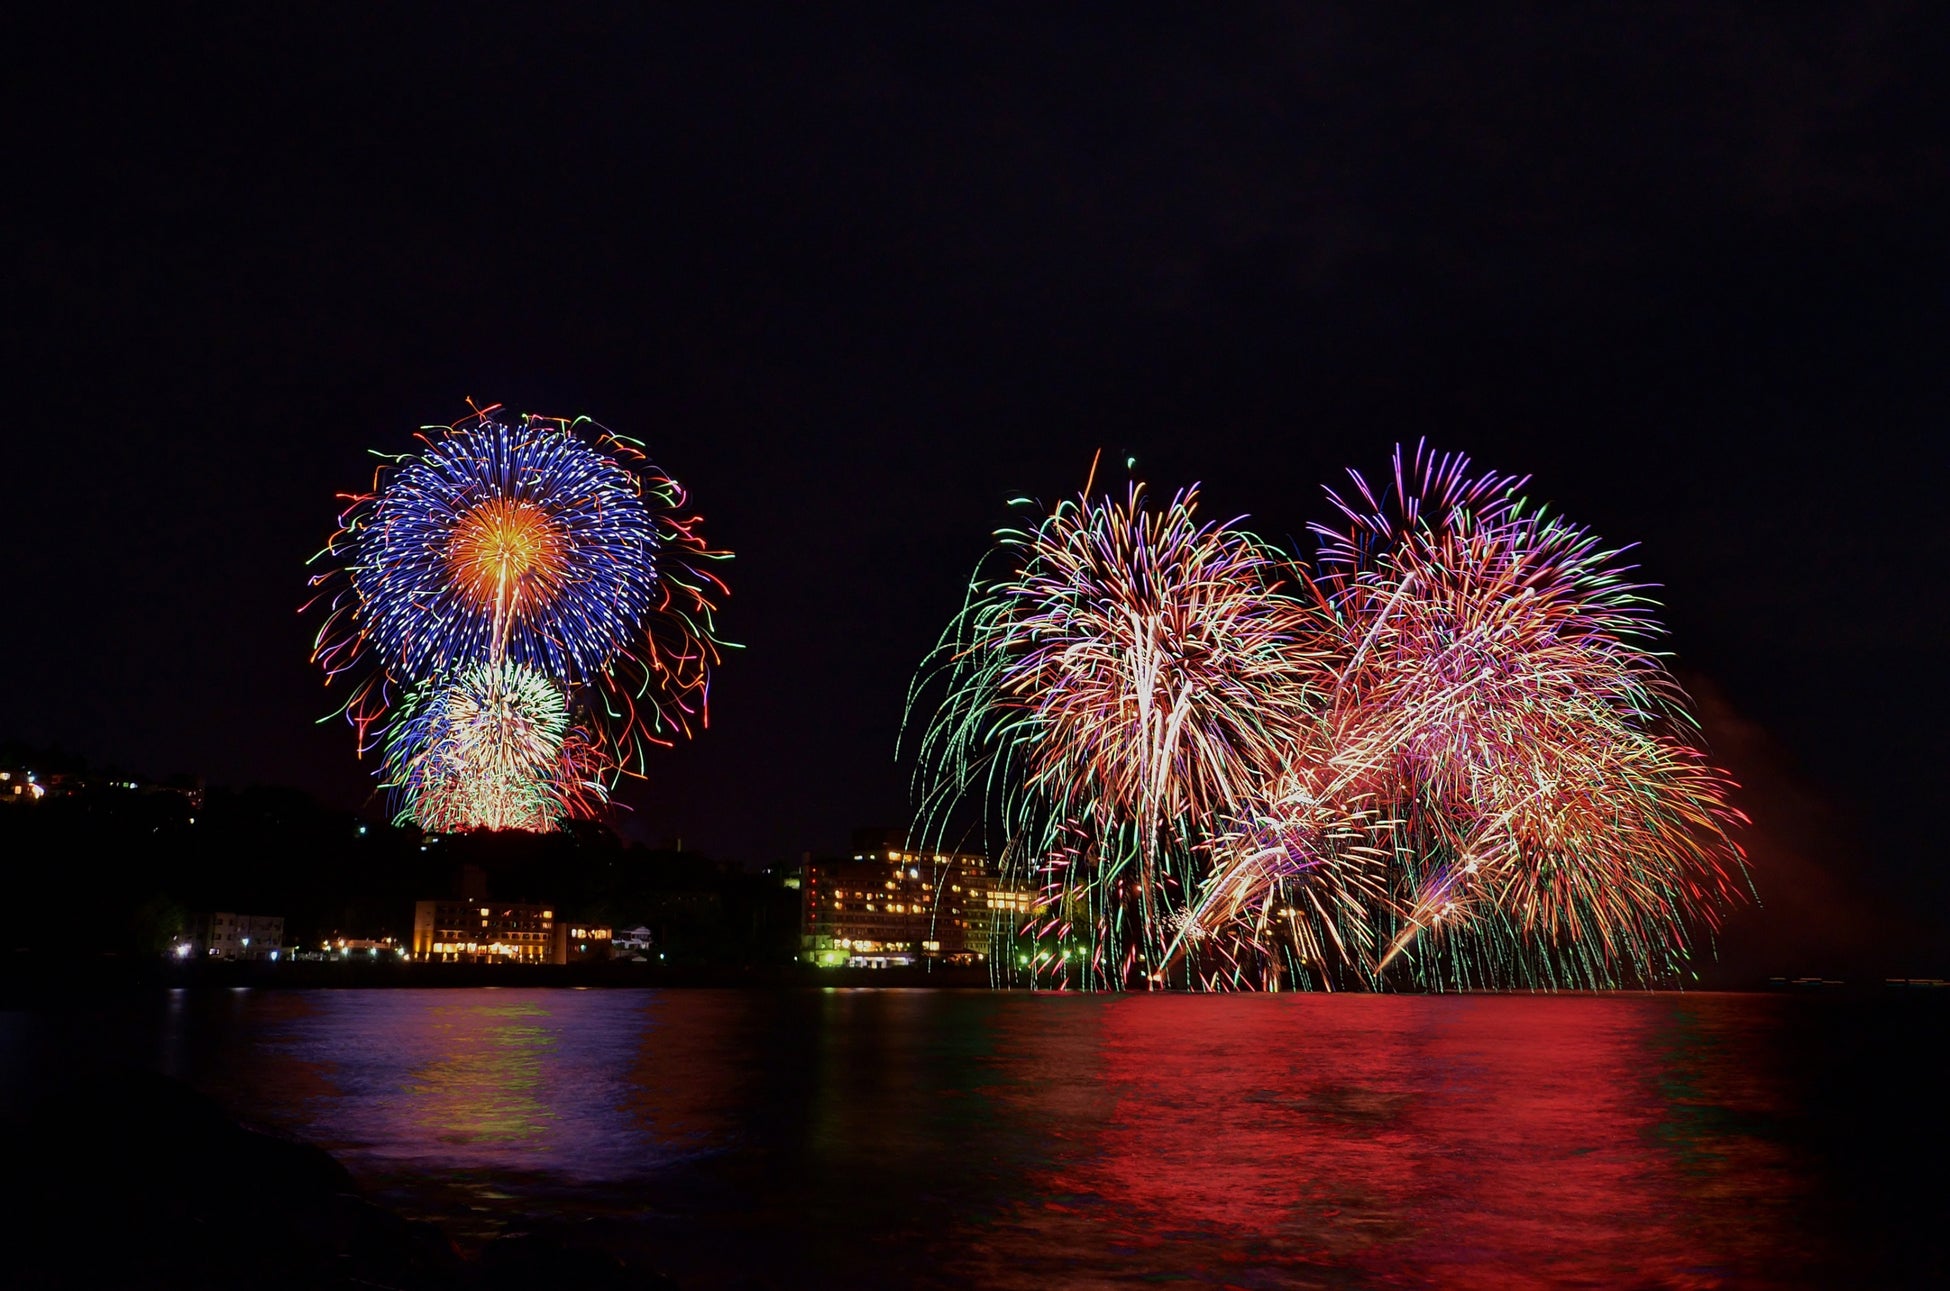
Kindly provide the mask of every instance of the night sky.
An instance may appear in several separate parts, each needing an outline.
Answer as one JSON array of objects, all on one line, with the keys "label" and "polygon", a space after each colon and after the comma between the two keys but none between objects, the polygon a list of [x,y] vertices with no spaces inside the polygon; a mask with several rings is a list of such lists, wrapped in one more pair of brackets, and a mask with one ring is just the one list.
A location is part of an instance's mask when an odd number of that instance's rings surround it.
[{"label": "night sky", "polygon": [[1950,405],[1950,150],[1945,129],[1946,23],[1922,6],[1541,7],[1456,16],[1262,9],[932,9],[902,4],[816,16],[800,8],[566,6],[540,26],[466,17],[296,20],[279,5],[15,33],[7,206],[5,628],[0,634],[0,734],[145,772],[296,785],[355,808],[371,783],[308,658],[305,564],[384,451],[480,402],[595,419],[646,442],[736,554],[723,630],[745,646],[719,672],[706,735],[656,757],[626,832],[759,864],[844,847],[854,825],[905,821],[906,771],[893,757],[907,684],[1015,496],[1076,492],[1097,449],[1162,490],[1203,480],[1209,508],[1297,542],[1346,466],[1381,469],[1394,442],[1419,438],[1535,479],[1535,494],[1637,553],[1664,593],[1677,666],[1703,695],[1723,753],[1753,785],[1758,885],[1783,910],[1825,882],[1884,909],[1942,909],[1945,408]]}]

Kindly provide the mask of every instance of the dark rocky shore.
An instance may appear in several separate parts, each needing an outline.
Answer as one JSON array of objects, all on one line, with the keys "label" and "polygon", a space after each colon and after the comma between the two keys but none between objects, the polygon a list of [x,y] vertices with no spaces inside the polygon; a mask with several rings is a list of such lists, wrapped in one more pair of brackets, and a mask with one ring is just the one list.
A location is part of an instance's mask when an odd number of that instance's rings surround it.
[{"label": "dark rocky shore", "polygon": [[17,1188],[6,1206],[5,1283],[16,1288],[387,1288],[396,1291],[531,1291],[543,1287],[668,1288],[675,1284],[652,1269],[634,1267],[605,1248],[599,1226],[560,1222],[503,1234],[473,1250],[463,1250],[436,1225],[405,1218],[368,1198],[341,1164],[319,1147],[236,1123],[215,1103],[179,1082],[146,1071],[91,1071],[50,1089],[14,1092],[7,1118]]}]

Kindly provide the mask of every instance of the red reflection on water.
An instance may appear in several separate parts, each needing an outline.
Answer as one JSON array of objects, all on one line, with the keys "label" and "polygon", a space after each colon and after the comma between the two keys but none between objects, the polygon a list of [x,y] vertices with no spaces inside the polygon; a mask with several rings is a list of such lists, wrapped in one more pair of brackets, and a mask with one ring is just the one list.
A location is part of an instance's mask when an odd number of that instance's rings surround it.
[{"label": "red reflection on water", "polygon": [[1795,1234],[1729,1222],[1725,1184],[1787,1169],[1768,1146],[1717,1132],[1707,1153],[1683,1109],[1702,1095],[1682,1088],[1687,1044],[1702,1044],[1672,1026],[1671,1004],[1638,997],[1130,998],[1041,1020],[1077,1026],[1012,1032],[1009,1048],[1057,1048],[1070,1065],[1072,1081],[991,1091],[1060,1136],[1055,1165],[992,1240],[977,1243],[982,1278],[1005,1281],[1010,1249],[1070,1249],[1103,1267],[1223,1285],[1277,1285],[1293,1278],[1467,1287],[1590,1285],[1717,1286],[1736,1268],[1742,1281],[1804,1278]]},{"label": "red reflection on water", "polygon": [[[1856,1183],[1818,1155],[1819,1134],[1913,1122],[1895,1114],[1866,1122],[1834,1111],[1829,1087],[1799,1071],[1845,1034],[1891,1050],[1887,1014],[1840,1033],[1805,1001],[1750,996],[1362,997],[1099,997],[943,992],[401,991],[193,996],[158,1018],[105,1027],[77,1013],[50,1053],[162,1026],[166,1064],[249,1118],[285,1126],[332,1149],[382,1198],[472,1241],[537,1217],[605,1218],[608,1248],[679,1274],[683,1285],[842,1285],[852,1288],[1125,1286],[1155,1279],[1209,1286],[1840,1286],[1872,1277],[1878,1240],[1905,1241],[1890,1267],[1924,1266],[1923,1201],[1873,1224],[1846,1208]],[[1870,1189],[1876,1205],[1920,1195]]]},{"label": "red reflection on water", "polygon": [[674,1154],[708,1151],[722,1147],[736,1135],[738,1115],[749,1081],[745,1066],[753,1059],[753,1028],[748,1016],[750,1001],[740,996],[716,993],[669,992],[652,995],[642,1007],[642,1020],[630,1036],[632,1047],[625,1094],[627,1108],[638,1130]]}]

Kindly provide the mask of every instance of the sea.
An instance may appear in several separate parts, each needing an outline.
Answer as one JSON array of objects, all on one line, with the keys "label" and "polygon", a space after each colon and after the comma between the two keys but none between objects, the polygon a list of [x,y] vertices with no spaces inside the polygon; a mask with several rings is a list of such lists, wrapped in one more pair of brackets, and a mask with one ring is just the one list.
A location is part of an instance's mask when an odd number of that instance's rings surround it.
[{"label": "sea", "polygon": [[1081,1288],[1110,1287],[1830,1287],[1946,1284],[1945,1033],[1950,997],[1888,990],[1867,993],[1101,996],[908,989],[487,989],[162,990],[103,996],[0,1015],[0,1072],[18,1089],[28,1073],[79,1062],[118,1061],[180,1078],[244,1122],[323,1146],[384,1206],[437,1224],[465,1250],[541,1223],[585,1222],[633,1266],[661,1269],[681,1286]]}]

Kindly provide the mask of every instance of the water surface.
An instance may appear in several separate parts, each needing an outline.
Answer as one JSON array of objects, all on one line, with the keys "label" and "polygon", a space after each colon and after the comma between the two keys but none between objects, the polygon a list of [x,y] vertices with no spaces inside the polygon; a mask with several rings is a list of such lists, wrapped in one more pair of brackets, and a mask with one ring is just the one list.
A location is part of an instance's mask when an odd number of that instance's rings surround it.
[{"label": "water surface", "polygon": [[1930,1231],[1940,1207],[1943,1113],[1923,1061],[1948,1012],[1940,1003],[1723,995],[1090,997],[921,991],[486,990],[181,992],[14,1020],[6,1032],[13,1065],[105,1050],[187,1080],[245,1119],[309,1138],[337,1154],[376,1197],[472,1242],[549,1217],[591,1217],[620,1255],[666,1269],[686,1285],[1081,1287],[1135,1286],[1810,1286],[1900,1281],[1942,1270]]}]

